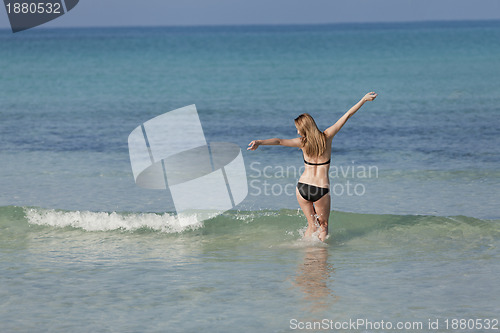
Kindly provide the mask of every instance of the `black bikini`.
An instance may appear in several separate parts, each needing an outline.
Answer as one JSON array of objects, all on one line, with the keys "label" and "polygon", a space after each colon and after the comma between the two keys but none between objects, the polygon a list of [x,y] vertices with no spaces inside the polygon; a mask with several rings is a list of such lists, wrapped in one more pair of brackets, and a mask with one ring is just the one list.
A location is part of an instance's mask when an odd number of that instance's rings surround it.
[{"label": "black bikini", "polygon": [[[317,201],[325,195],[329,193],[329,188],[325,188],[319,187],[312,185],[298,182],[297,187],[300,194],[304,199],[313,202]],[[313,163],[309,162],[304,159],[304,163],[310,165],[316,166],[329,164],[331,160],[330,158],[327,162],[319,163]]]},{"label": "black bikini", "polygon": [[309,165],[315,165],[313,166],[324,165],[328,164],[332,161],[331,160],[330,158],[328,161],[321,163],[313,163],[309,162],[304,159],[304,163],[308,164]]}]

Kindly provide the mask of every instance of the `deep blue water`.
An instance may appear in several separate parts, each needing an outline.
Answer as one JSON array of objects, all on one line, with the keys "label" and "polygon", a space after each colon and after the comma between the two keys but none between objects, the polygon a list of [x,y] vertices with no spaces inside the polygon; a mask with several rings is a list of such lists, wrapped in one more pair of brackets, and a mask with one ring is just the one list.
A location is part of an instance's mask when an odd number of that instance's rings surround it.
[{"label": "deep blue water", "polygon": [[[295,137],[294,119],[299,113],[310,112],[322,129],[331,125],[369,90],[380,94],[375,102],[365,106],[349,122],[334,140],[333,164],[339,166],[377,166],[379,178],[363,180],[367,189],[359,203],[339,195],[335,209],[372,213],[428,213],[442,215],[460,214],[479,217],[497,218],[500,148],[498,130],[500,61],[499,22],[483,22],[294,26],[71,29],[39,29],[14,35],[5,29],[0,35],[0,110],[2,119],[0,126],[3,182],[0,203],[70,209],[156,211],[173,210],[169,196],[154,204],[158,194],[139,190],[132,181],[127,148],[127,136],[136,126],[157,115],[190,104],[196,103],[207,141],[231,141],[244,148],[251,139],[274,137]],[[265,147],[258,152],[243,153],[248,170],[254,161],[274,167],[301,166],[300,157],[295,150]],[[263,208],[291,208],[296,206],[295,197],[279,196],[250,196],[243,206]],[[50,182],[58,198],[53,198],[38,183]],[[80,193],[79,200],[71,196],[77,188]],[[448,196],[439,193],[446,189],[452,190]],[[276,178],[276,182],[296,182]]]}]

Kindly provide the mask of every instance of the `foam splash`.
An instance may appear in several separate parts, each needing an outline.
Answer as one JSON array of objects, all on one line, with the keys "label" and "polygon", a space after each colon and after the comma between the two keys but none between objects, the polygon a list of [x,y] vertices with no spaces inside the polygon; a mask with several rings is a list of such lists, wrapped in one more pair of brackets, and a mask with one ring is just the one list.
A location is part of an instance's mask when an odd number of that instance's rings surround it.
[{"label": "foam splash", "polygon": [[198,220],[197,215],[187,216],[180,218],[172,214],[166,213],[160,214],[150,213],[130,214],[83,211],[57,211],[52,209],[24,208],[25,216],[30,224],[50,226],[63,228],[68,227],[80,228],[87,231],[100,231],[123,230],[132,231],[144,228],[148,228],[157,231],[169,233],[179,233],[186,230],[194,230],[203,227],[203,222]]}]

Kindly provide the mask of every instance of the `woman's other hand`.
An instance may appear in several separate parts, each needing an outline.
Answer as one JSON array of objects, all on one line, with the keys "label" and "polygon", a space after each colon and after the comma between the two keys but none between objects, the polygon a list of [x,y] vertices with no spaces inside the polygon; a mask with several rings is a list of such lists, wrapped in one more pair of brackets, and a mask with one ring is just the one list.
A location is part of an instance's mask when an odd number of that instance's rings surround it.
[{"label": "woman's other hand", "polygon": [[370,92],[366,94],[363,98],[364,101],[373,101],[378,95],[378,94],[374,92]]},{"label": "woman's other hand", "polygon": [[260,143],[259,141],[261,140],[254,140],[250,142],[248,146],[250,146],[246,149],[249,150],[255,150],[259,147]]}]

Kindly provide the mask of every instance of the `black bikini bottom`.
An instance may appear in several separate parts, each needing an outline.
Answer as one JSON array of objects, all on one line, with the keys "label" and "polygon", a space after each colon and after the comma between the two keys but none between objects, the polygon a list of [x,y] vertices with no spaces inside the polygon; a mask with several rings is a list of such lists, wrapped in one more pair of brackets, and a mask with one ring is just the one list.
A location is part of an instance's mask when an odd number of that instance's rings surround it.
[{"label": "black bikini bottom", "polygon": [[329,193],[329,188],[325,188],[319,187],[312,185],[299,182],[298,181],[297,187],[300,194],[304,199],[313,202],[317,201],[325,195]]}]

